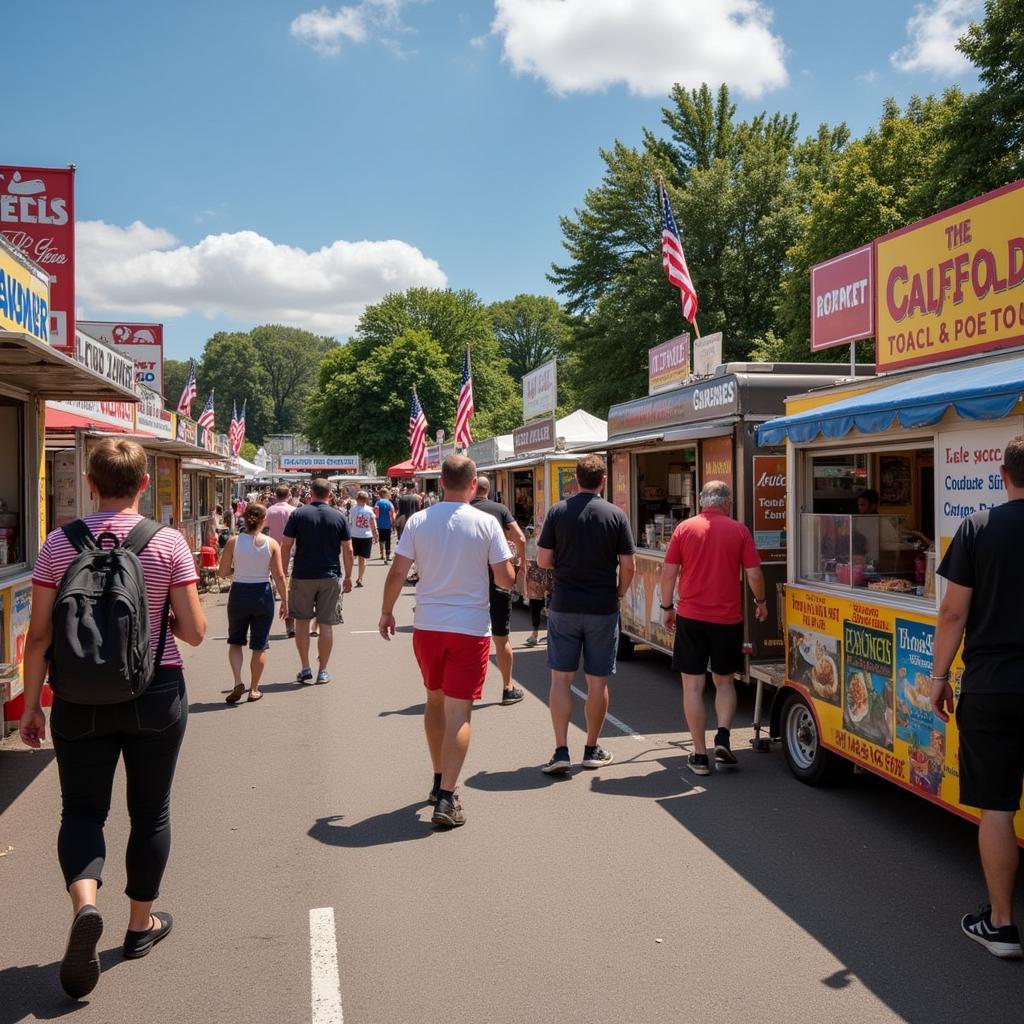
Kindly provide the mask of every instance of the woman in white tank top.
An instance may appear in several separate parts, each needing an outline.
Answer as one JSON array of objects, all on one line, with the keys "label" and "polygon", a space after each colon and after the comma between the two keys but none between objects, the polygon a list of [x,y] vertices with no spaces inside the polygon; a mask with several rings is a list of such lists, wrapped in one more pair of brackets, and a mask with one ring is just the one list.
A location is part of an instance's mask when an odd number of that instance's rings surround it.
[{"label": "woman in white tank top", "polygon": [[274,598],[270,583],[271,575],[281,596],[280,617],[288,618],[287,595],[279,545],[274,539],[262,533],[266,518],[266,506],[251,501],[244,511],[244,532],[229,539],[222,553],[218,572],[223,577],[234,576],[228,599],[228,642],[229,662],[234,678],[234,687],[225,699],[229,703],[237,703],[246,691],[242,678],[243,648],[247,640],[251,651],[251,677],[248,702],[258,701],[263,695],[258,686],[264,669],[274,613]]}]

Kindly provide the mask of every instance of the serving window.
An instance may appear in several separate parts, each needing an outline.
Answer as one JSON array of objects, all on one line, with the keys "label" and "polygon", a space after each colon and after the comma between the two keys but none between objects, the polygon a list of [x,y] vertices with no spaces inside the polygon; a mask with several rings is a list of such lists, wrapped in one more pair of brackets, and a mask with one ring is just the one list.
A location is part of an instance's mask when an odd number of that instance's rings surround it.
[{"label": "serving window", "polygon": [[635,475],[637,522],[636,545],[641,548],[662,551],[666,550],[676,525],[695,514],[697,501],[696,460],[696,446],[684,448],[640,453],[635,456]]},{"label": "serving window", "polygon": [[524,530],[528,525],[533,524],[540,530],[540,524],[536,524],[534,517],[535,513],[534,470],[530,468],[512,473],[513,513],[517,523]]},{"label": "serving window", "polygon": [[0,576],[7,568],[27,561],[27,541],[28,523],[26,505],[25,422],[26,402],[0,394],[0,437],[4,438],[4,444],[0,446]]},{"label": "serving window", "polygon": [[911,448],[882,448],[864,453],[804,453],[804,498],[800,520],[799,575],[803,580],[850,588],[934,600],[935,587],[934,510],[934,456],[930,445]]}]

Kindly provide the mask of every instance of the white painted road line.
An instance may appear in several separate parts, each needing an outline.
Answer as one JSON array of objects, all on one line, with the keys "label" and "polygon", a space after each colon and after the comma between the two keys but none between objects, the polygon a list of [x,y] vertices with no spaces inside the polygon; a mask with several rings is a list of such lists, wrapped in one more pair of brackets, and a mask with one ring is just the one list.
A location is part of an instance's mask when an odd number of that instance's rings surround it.
[{"label": "white painted road line", "polygon": [[[630,736],[639,742],[644,743],[648,742],[645,736],[638,733],[629,726],[614,716],[608,713],[605,720],[625,734]],[[586,701],[587,693],[575,686],[571,686],[571,691],[576,695]]]},{"label": "white painted road line", "polygon": [[310,909],[310,945],[312,1024],[343,1024],[343,1016],[340,991],[335,920],[333,907]]},{"label": "white painted road line", "polygon": [[376,634],[380,631],[377,629],[370,629],[368,630],[350,630],[350,635]]}]

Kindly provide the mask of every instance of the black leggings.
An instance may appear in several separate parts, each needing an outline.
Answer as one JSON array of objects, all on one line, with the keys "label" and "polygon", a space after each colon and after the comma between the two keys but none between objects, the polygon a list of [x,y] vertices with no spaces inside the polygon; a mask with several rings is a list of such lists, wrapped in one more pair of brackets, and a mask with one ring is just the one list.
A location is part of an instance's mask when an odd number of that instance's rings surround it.
[{"label": "black leggings", "polygon": [[391,555],[391,536],[392,532],[391,528],[384,528],[378,527],[378,531],[380,547],[385,553],[389,559]]},{"label": "black leggings", "polygon": [[541,622],[541,612],[545,605],[545,599],[529,599],[529,605],[530,609],[532,626],[535,631],[539,630]]},{"label": "black leggings", "polygon": [[188,708],[182,669],[164,667],[142,697],[125,703],[95,706],[70,703],[55,697],[51,717],[51,729],[61,785],[62,815],[58,843],[58,856],[67,886],[82,879],[94,879],[102,884],[102,871],[106,853],[103,829],[110,807],[114,774],[119,757],[124,757],[131,828],[126,855],[127,881],[125,892],[131,900],[148,901],[156,899],[170,852],[170,793],[177,758],[186,727]]}]

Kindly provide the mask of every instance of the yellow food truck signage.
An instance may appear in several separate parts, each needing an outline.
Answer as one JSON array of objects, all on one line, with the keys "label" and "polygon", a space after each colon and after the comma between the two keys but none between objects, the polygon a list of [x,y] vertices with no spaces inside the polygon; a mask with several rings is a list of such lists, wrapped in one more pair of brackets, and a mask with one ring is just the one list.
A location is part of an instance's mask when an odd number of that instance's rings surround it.
[{"label": "yellow food truck signage", "polygon": [[[826,747],[924,797],[975,819],[976,812],[959,804],[958,745],[955,722],[943,722],[930,708],[930,689],[934,636],[934,616],[881,606],[874,603],[790,586],[787,590],[786,680],[812,700],[818,721],[820,738]],[[959,658],[954,664],[951,680],[958,695],[962,668]],[[1024,815],[1017,818],[1018,834],[1024,837]]]},{"label": "yellow food truck signage", "polygon": [[31,335],[41,341],[49,343],[49,279],[13,255],[6,246],[0,245],[0,330]]},{"label": "yellow food truck signage", "polygon": [[1008,186],[876,240],[876,361],[878,373],[1024,344],[1024,180]]}]

